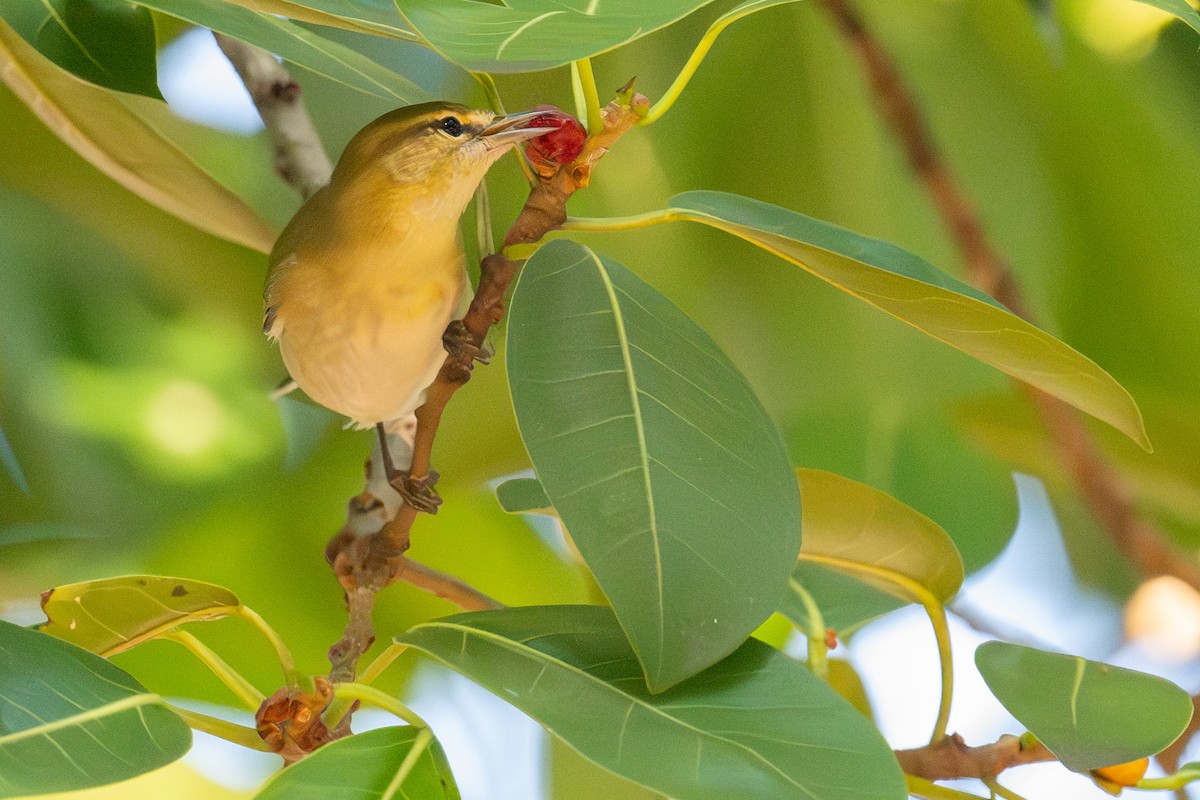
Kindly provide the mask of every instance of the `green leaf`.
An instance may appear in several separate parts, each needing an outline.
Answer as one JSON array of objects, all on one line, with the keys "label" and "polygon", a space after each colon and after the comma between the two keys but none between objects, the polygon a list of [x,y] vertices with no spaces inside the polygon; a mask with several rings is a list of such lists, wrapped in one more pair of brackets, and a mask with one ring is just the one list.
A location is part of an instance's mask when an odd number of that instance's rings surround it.
[{"label": "green leaf", "polygon": [[30,490],[27,480],[8,439],[0,427],[0,462],[13,481],[23,493],[28,494]]},{"label": "green leaf", "polygon": [[1135,0],[1139,2],[1157,8],[1170,14],[1181,20],[1194,30],[1200,34],[1200,14],[1185,0]]},{"label": "green leaf", "polygon": [[772,7],[799,2],[799,0],[748,0],[726,12],[719,17],[710,25],[710,29],[727,25],[744,17]]},{"label": "green leaf", "polygon": [[127,649],[188,622],[218,619],[235,612],[240,603],[236,595],[221,586],[187,579],[145,575],[132,575],[60,586],[42,595],[42,607],[49,620],[38,629],[105,657]]},{"label": "green leaf", "polygon": [[1073,656],[1042,651],[1028,647],[1001,642],[988,642],[976,649],[975,662],[989,688],[1006,709],[1070,769],[1082,772],[1154,755],[1168,746],[1183,732],[1192,716],[1193,706],[1187,693],[1171,682],[1158,677]]},{"label": "green leaf", "polygon": [[157,44],[151,13],[124,0],[17,0],[4,4],[0,14],[27,42],[60,67],[87,81],[107,88],[161,99],[157,84],[156,69]]},{"label": "green leaf", "polygon": [[462,0],[398,0],[399,9],[411,28],[443,56],[469,70],[504,73],[541,71],[603,53],[660,29],[711,2],[706,0],[509,0],[505,6]]},{"label": "green leaf", "polygon": [[[408,727],[385,727],[342,738],[320,748],[308,756],[273,776],[254,796],[255,800],[378,800],[387,798],[422,800],[459,800],[460,795],[440,745],[430,732]],[[414,762],[406,767],[405,762],[415,745],[423,750]]]},{"label": "green leaf", "polygon": [[362,92],[404,104],[423,102],[432,98],[413,82],[352,49],[284,19],[218,0],[134,0],[139,4],[248,42],[278,55],[286,60],[322,76]]},{"label": "green leaf", "polygon": [[547,797],[553,800],[664,800],[663,795],[627,780],[594,764],[580,755],[556,737],[548,737],[548,776]]},{"label": "green leaf", "polygon": [[808,800],[896,800],[905,797],[904,781],[891,751],[874,727],[831,689],[796,662],[757,640],[749,640],[724,661],[660,694],[646,692],[641,668],[610,609],[590,606],[550,606],[462,614],[418,625],[396,640],[426,652],[528,714],[587,759],[623,777],[680,800],[730,800],[746,798],[801,798]]},{"label": "green leaf", "polygon": [[106,661],[68,643],[0,620],[0,765],[0,798],[83,789],[128,779],[175,761],[191,747],[191,732],[185,723],[156,695],[148,692],[130,676]]},{"label": "green leaf", "polygon": [[518,424],[539,479],[638,652],[652,690],[660,691],[727,656],[777,608],[800,546],[800,496],[780,435],[742,376],[706,334],[668,300],[623,267],[567,240],[558,240],[540,249],[523,268],[512,299],[508,332],[508,374]]},{"label": "green leaf", "polygon": [[696,191],[674,196],[668,215],[701,223],[729,232],[801,267],[838,288],[886,312],[917,329],[1110,424],[1149,450],[1150,446],[1137,405],[1123,387],[1095,363],[1067,345],[1010,313],[989,296],[944,274],[924,260],[889,243],[871,239],[823,221],[756,200],[722,192]]},{"label": "green leaf", "polygon": [[138,196],[202,230],[264,253],[269,252],[277,234],[233,193],[219,183],[136,113],[137,101],[155,102],[130,95],[121,95],[80,80],[49,61],[17,35],[6,23],[0,20],[0,79],[58,136],[91,164]]},{"label": "green leaf", "polygon": [[517,478],[505,482],[496,487],[497,498],[502,508],[508,513],[539,513],[556,514],[540,482],[535,478]]},{"label": "green leaf", "polygon": [[893,591],[884,591],[867,584],[850,575],[822,565],[801,560],[794,569],[788,592],[778,610],[801,630],[810,635],[822,633],[813,629],[801,591],[807,592],[817,604],[825,627],[831,628],[844,640],[869,621],[913,602],[914,598],[907,596],[900,597]]}]

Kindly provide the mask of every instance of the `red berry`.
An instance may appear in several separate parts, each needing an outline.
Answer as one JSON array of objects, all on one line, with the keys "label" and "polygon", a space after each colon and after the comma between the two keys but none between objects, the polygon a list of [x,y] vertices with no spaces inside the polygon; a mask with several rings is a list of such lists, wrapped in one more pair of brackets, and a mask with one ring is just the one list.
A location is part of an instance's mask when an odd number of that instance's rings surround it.
[{"label": "red berry", "polygon": [[526,146],[527,157],[537,166],[556,167],[573,162],[582,151],[587,134],[585,128],[575,117],[552,106],[542,106],[538,110],[545,109],[545,113],[541,114],[529,123],[529,127],[555,128],[556,129],[530,140]]}]

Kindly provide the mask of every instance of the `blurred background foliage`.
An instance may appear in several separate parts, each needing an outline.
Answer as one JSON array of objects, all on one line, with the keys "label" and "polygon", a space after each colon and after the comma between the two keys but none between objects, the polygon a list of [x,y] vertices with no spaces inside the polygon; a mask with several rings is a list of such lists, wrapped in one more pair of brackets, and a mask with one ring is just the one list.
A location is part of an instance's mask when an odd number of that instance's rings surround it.
[{"label": "blurred background foliage", "polygon": [[[130,572],[175,574],[228,585],[281,631],[308,672],[319,673],[344,621],[342,596],[321,555],[360,484],[370,434],[341,431],[331,417],[290,460],[284,424],[267,394],[284,376],[280,360],[259,331],[265,257],[202,234],[129,194],[62,145],[7,89],[0,91],[0,362],[0,422],[30,486],[0,480],[0,615],[36,621],[38,593],[55,585]],[[1099,424],[1091,424],[1138,492],[1138,504],[1191,555],[1200,547],[1200,275],[1194,255],[1200,251],[1200,61],[1194,32],[1131,0],[1060,0],[1051,10],[1020,0],[894,0],[860,7],[916,92],[947,162],[977,206],[994,242],[1011,260],[1040,325],[1106,367],[1140,402],[1157,452],[1150,456]],[[739,241],[697,226],[673,226],[579,238],[636,271],[704,326],[743,371],[781,428],[797,465],[828,469],[888,491],[946,527],[974,571],[999,554],[1016,524],[1014,469],[1038,476],[1050,488],[1078,574],[1120,602],[1137,583],[1072,492],[1037,423],[1003,376]],[[662,207],[675,192],[704,187],[753,196],[895,242],[960,277],[961,267],[945,231],[876,113],[857,63],[817,3],[798,3],[751,16],[727,30],[672,113],[622,140],[571,207],[579,215],[628,214]],[[508,604],[583,601],[592,591],[585,578],[493,499],[488,481],[528,466],[504,384],[503,346],[452,404],[435,453],[445,507],[415,529],[413,557],[456,574]],[[280,226],[299,200],[272,172],[266,139],[174,120],[169,131],[204,166]],[[601,89],[614,89],[632,76],[651,99],[663,92],[709,23],[734,2],[717,2],[675,25],[594,61]],[[467,75],[414,45],[324,30],[442,97],[483,105],[482,94]],[[389,104],[301,70],[294,70],[331,155]],[[170,644],[155,643],[115,659],[160,694],[221,700],[226,690],[182,652],[163,659]],[[260,686],[275,685],[274,667],[236,621],[223,621],[194,631]],[[567,69],[497,79],[507,107],[571,106]],[[414,589],[397,585],[382,596],[376,628],[388,634],[454,609]],[[497,227],[512,219],[524,198],[518,165],[506,158],[489,181]],[[156,14],[158,45],[168,51],[187,26]],[[311,435],[317,411],[288,407]]]}]

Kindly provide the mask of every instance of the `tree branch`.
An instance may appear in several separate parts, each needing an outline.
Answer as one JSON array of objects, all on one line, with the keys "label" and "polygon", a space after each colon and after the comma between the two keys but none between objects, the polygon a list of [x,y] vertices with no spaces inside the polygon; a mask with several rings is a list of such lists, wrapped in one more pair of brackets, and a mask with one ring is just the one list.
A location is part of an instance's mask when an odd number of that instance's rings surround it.
[{"label": "tree branch", "polygon": [[[968,268],[971,281],[1024,319],[1031,317],[1010,265],[988,240],[976,208],[961,190],[939,153],[918,106],[891,59],[866,28],[859,14],[844,0],[822,0],[840,30],[857,54],[888,126],[935,205]],[[1030,397],[1064,467],[1091,512],[1120,551],[1143,576],[1173,575],[1200,591],[1200,565],[1173,548],[1160,531],[1136,511],[1131,490],[1106,457],[1075,409],[1055,398],[1018,381],[1017,386]]]},{"label": "tree branch", "polygon": [[[352,502],[347,526],[327,545],[326,555],[349,597],[370,597],[395,580],[405,580],[469,609],[494,608],[499,604],[455,579],[405,559],[412,526],[419,512],[412,506],[403,502],[387,482],[377,446],[367,467],[368,488]],[[603,110],[604,129],[589,138],[576,161],[540,175],[522,210],[504,238],[503,246],[534,243],[566,221],[566,202],[573,193],[588,184],[593,166],[616,140],[626,133],[640,118],[650,103],[627,88]],[[408,460],[410,476],[421,481],[429,476],[432,447],[443,412],[456,391],[471,378],[472,356],[468,351],[449,354],[433,384],[426,391],[426,401],[415,413],[416,425]],[[490,328],[503,318],[505,295],[521,264],[496,253],[482,259],[479,287],[460,325],[475,347],[481,347]],[[353,675],[359,658],[370,645],[369,609],[364,602],[352,607],[346,636],[329,652],[334,671],[338,676]],[[396,451],[389,433],[389,449]],[[350,626],[365,619],[367,625]]]},{"label": "tree branch", "polygon": [[332,172],[332,165],[322,146],[319,136],[301,99],[301,87],[271,53],[232,37],[214,32],[215,40],[243,81],[261,117],[274,149],[274,166],[279,175],[306,199],[327,183]]},{"label": "tree branch", "polygon": [[[409,518],[398,525],[395,520],[403,504],[386,479],[378,437],[366,466],[367,481],[363,492],[350,500],[346,524],[327,546],[326,555],[346,593],[347,621],[342,638],[330,648],[330,682],[351,682],[356,674],[358,660],[374,641],[372,618],[377,592],[396,580],[403,580],[469,610],[497,608],[500,604],[457,578],[407,559]],[[305,200],[328,182],[333,168],[301,97],[301,88],[271,53],[231,37],[214,32],[214,37],[249,91],[274,147],[275,169]],[[261,707],[257,716],[261,732],[311,725],[312,708],[326,702],[325,696],[282,689]],[[396,426],[387,435],[392,457],[401,468],[411,461],[413,420]],[[294,760],[324,740],[313,734],[298,745],[291,739],[272,733],[265,737],[275,750]],[[320,729],[322,736],[338,737],[349,731],[345,721],[332,731]]]},{"label": "tree branch", "polygon": [[1023,746],[1020,737],[1006,734],[993,743],[977,747],[967,746],[960,734],[952,734],[932,744],[916,749],[895,751],[895,755],[904,773],[933,781],[972,778],[985,779],[995,777],[1008,768],[1033,763],[1057,760],[1053,754],[1039,743],[1030,747]]}]

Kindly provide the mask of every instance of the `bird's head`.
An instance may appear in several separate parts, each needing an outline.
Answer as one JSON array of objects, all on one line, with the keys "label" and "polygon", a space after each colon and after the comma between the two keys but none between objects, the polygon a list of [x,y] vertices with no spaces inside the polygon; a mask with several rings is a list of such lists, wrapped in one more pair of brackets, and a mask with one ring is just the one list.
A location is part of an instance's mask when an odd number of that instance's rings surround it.
[{"label": "bird's head", "polygon": [[381,179],[395,187],[415,187],[436,194],[470,195],[492,163],[516,144],[546,133],[552,129],[529,126],[540,114],[535,112],[497,116],[490,111],[474,110],[455,103],[433,102],[401,108],[383,115],[366,126],[349,143],[334,173],[334,181],[358,181],[370,175],[370,184]]}]

